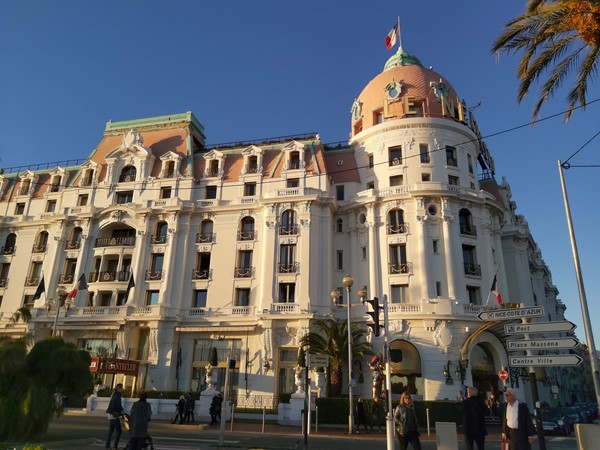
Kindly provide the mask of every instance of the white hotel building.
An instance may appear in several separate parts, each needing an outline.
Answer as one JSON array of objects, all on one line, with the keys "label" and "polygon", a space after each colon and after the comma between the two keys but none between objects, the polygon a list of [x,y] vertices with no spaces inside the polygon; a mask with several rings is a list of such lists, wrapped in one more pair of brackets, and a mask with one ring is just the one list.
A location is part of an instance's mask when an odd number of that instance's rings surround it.
[{"label": "white hotel building", "polygon": [[[241,404],[245,398],[293,393],[298,341],[310,328],[313,321],[333,317],[344,321],[348,299],[340,281],[346,273],[355,278],[350,297],[352,322],[364,325],[369,318],[356,293],[364,285],[370,297],[388,295],[393,383],[407,388],[425,400],[456,398],[461,386],[460,366],[465,383],[496,394],[503,386],[496,373],[508,364],[503,323],[485,323],[477,317],[486,304],[494,307],[496,299],[488,296],[495,273],[504,302],[543,306],[546,315],[539,320],[563,320],[565,308],[523,216],[518,214],[508,182],[496,182],[493,161],[462,99],[445,78],[400,49],[353,102],[348,143],[324,145],[317,134],[226,145],[206,146],[204,127],[189,113],[106,124],[104,136],[91,155],[81,162],[3,170],[0,182],[0,333],[16,336],[29,331],[34,342],[50,336],[53,330],[80,348],[140,363],[137,377],[117,375],[113,378],[140,389],[204,391],[207,356],[213,346],[219,350],[221,384],[228,354],[236,361],[233,393]],[[573,400],[574,389],[567,380],[577,370],[557,367],[541,371],[540,399],[563,403]],[[357,395],[370,396],[371,376],[367,359],[353,361]],[[70,289],[83,273],[89,286],[57,312],[57,288]],[[33,317],[28,324],[10,319],[23,305],[31,309]],[[332,305],[330,293],[337,286],[343,294],[341,307]],[[46,293],[34,301],[33,296],[43,276]],[[519,388],[529,401],[528,379],[519,379]],[[370,336],[376,351],[382,348],[383,337]],[[562,387],[557,397],[551,397],[551,381]],[[132,276],[136,285],[125,295]],[[521,370],[512,370],[513,384]]]}]

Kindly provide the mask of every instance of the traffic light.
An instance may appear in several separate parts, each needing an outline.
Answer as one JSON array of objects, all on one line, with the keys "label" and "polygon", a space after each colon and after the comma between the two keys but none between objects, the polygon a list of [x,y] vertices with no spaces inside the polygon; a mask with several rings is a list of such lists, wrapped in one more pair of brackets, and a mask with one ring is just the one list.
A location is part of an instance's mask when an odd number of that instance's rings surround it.
[{"label": "traffic light", "polygon": [[375,336],[379,336],[380,334],[379,314],[381,308],[379,304],[379,298],[375,297],[370,300],[365,301],[370,304],[373,308],[373,312],[367,312],[373,319],[373,323],[367,325],[372,328]]}]

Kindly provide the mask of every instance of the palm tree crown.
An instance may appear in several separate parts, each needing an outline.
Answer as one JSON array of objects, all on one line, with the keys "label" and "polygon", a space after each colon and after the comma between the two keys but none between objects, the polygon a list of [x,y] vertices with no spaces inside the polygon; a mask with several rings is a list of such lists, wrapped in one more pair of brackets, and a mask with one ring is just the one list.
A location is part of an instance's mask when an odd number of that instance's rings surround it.
[{"label": "palm tree crown", "polygon": [[532,120],[535,121],[543,104],[555,93],[570,74],[576,73],[576,77],[567,95],[569,104],[564,120],[568,120],[573,110],[579,104],[585,109],[588,82],[596,73],[600,50],[600,0],[529,0],[526,12],[509,22],[501,36],[497,38],[492,47],[493,52],[504,51],[510,53],[523,52],[517,71],[517,76],[520,81],[517,99],[518,104],[528,95],[532,83],[539,80],[546,73],[547,78],[541,87],[538,100],[533,111]]},{"label": "palm tree crown", "polygon": [[[330,378],[332,395],[340,395],[342,386],[342,374],[343,368],[348,362],[348,356],[347,321],[339,323],[332,320],[318,321],[315,324],[317,329],[303,336],[300,342],[301,347],[307,346],[310,353],[315,353],[327,355],[329,359],[330,370],[328,370],[328,377]],[[356,324],[352,324],[351,330],[352,344],[352,352],[353,358],[360,358],[373,353],[371,349],[371,344],[363,339],[366,333],[364,329],[359,328]]]}]

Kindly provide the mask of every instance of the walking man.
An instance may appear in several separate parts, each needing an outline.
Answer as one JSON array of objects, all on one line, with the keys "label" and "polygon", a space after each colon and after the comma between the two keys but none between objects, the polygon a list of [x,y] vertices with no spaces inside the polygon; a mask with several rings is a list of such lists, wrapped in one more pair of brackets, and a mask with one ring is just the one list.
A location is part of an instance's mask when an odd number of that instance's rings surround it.
[{"label": "walking man", "polygon": [[504,410],[502,425],[502,440],[508,438],[510,442],[510,450],[531,450],[531,438],[534,434],[534,429],[529,410],[526,404],[518,400],[515,392],[511,389],[507,389],[504,394],[507,401]]},{"label": "walking man", "polygon": [[130,450],[141,450],[148,434],[148,422],[151,420],[152,410],[150,405],[147,401],[147,394],[143,392],[139,395],[139,400],[133,404],[131,409],[130,430]]},{"label": "walking man", "polygon": [[[115,388],[109,402],[106,412],[108,414],[109,426],[109,430],[105,446],[106,449],[117,449],[122,432],[121,421],[121,415],[123,414],[122,399],[123,383],[118,383]],[[114,447],[111,447],[111,444],[113,432],[116,432],[114,444]]]},{"label": "walking man", "polygon": [[463,403],[463,427],[466,449],[469,450],[474,450],[474,442],[477,446],[477,450],[484,450],[485,440],[485,436],[487,433],[485,422],[485,408],[483,403],[479,397],[477,388],[470,386],[467,389],[467,397]]}]

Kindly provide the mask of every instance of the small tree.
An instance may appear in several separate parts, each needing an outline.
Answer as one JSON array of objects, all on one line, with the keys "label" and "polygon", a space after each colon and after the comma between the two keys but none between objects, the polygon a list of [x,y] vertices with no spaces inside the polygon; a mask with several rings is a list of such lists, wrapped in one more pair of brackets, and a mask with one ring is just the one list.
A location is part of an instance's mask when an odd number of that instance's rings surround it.
[{"label": "small tree", "polygon": [[52,415],[59,412],[59,406],[55,400],[57,395],[67,395],[80,396],[92,391],[92,377],[89,370],[90,358],[88,351],[78,350],[75,345],[64,342],[62,338],[54,338],[38,341],[28,354],[26,339],[0,339],[0,418],[0,440],[27,439],[45,434]]}]

